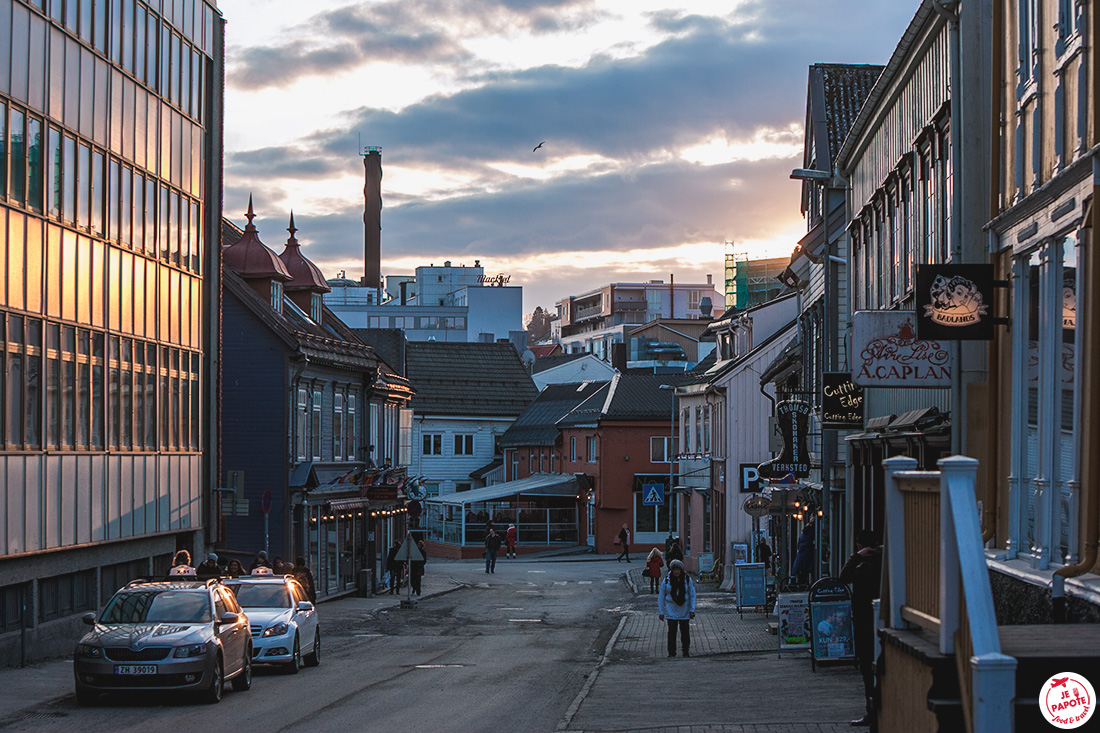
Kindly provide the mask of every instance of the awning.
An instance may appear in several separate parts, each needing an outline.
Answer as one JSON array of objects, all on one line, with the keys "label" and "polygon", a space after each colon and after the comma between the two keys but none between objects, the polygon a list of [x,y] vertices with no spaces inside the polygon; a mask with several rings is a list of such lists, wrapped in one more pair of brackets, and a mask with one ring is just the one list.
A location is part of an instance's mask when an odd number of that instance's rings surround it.
[{"label": "awning", "polygon": [[328,502],[330,508],[334,510],[352,509],[369,508],[370,502],[366,499],[358,499],[353,498],[349,499],[333,499]]},{"label": "awning", "polygon": [[506,482],[475,490],[454,493],[428,499],[427,503],[462,505],[490,501],[516,495],[574,497],[577,493],[576,479],[573,475],[537,473],[527,478]]}]

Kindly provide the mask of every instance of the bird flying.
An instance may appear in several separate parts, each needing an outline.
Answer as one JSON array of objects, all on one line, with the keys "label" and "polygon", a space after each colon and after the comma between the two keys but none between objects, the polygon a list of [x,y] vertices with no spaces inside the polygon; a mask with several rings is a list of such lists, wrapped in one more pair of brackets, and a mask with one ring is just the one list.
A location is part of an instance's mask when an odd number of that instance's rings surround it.
[{"label": "bird flying", "polygon": [[541,141],[533,150],[532,152],[535,152],[539,149],[543,147],[543,146],[546,141]]}]

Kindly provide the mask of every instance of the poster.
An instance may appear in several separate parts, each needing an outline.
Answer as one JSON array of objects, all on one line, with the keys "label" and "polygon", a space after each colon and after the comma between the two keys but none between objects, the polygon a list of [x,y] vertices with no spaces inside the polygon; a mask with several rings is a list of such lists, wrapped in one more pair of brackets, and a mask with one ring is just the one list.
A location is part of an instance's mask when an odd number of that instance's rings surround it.
[{"label": "poster", "polygon": [[811,634],[811,621],[809,612],[808,593],[785,593],[779,594],[777,603],[779,650],[809,649],[812,643]]},{"label": "poster", "polygon": [[818,660],[827,659],[850,659],[854,657],[854,640],[850,601],[833,601],[835,602],[813,603],[811,607],[811,619],[814,637],[814,658]]},{"label": "poster", "polygon": [[698,573],[711,573],[714,569],[714,554],[711,552],[701,552],[698,557]]},{"label": "poster", "polygon": [[767,602],[766,592],[765,567],[763,563],[744,563],[735,566],[736,578],[736,584],[735,589],[738,609],[756,606],[765,606]]},{"label": "poster", "polygon": [[749,559],[749,552],[747,544],[739,543],[732,544],[734,564],[740,564],[747,563]]}]

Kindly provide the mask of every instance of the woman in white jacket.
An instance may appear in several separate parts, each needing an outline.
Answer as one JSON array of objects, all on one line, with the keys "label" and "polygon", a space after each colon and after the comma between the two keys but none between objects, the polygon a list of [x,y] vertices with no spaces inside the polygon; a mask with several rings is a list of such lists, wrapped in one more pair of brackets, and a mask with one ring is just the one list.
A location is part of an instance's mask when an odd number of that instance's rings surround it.
[{"label": "woman in white jacket", "polygon": [[658,598],[659,619],[668,623],[668,652],[670,657],[676,657],[676,638],[678,629],[681,639],[681,644],[684,658],[690,656],[689,620],[695,618],[696,592],[692,582],[680,560],[673,560],[669,567],[669,571],[662,582]]}]

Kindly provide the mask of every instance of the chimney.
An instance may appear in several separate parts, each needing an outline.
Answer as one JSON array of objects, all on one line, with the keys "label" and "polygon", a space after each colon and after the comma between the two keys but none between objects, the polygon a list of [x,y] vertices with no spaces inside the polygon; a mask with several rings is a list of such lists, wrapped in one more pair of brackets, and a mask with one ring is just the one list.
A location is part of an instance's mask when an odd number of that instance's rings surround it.
[{"label": "chimney", "polygon": [[707,273],[707,283],[708,287],[713,285],[712,274]]},{"label": "chimney", "polygon": [[376,290],[376,302],[381,303],[381,268],[380,264],[381,250],[380,240],[382,203],[381,192],[382,169],[381,164],[381,147],[371,146],[366,148],[363,156],[365,171],[364,196],[365,200],[364,221],[364,273],[362,285]]},{"label": "chimney", "polygon": [[674,274],[670,273],[669,289],[670,293],[669,308],[669,318],[675,318],[675,309],[674,305],[675,301],[674,278]]}]

